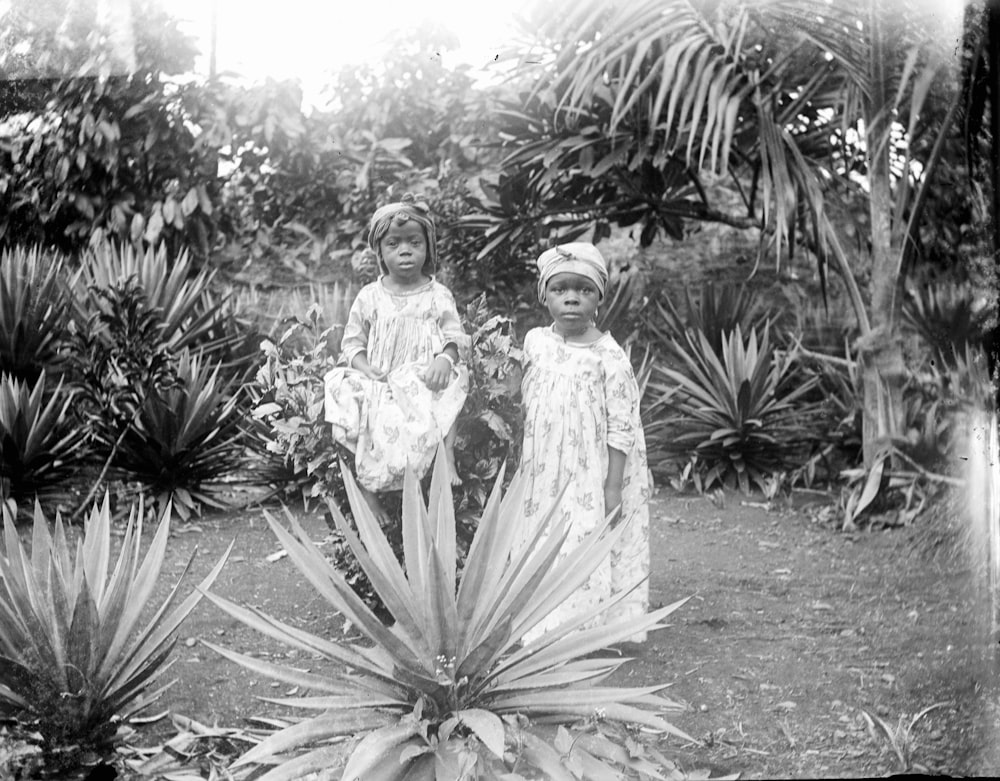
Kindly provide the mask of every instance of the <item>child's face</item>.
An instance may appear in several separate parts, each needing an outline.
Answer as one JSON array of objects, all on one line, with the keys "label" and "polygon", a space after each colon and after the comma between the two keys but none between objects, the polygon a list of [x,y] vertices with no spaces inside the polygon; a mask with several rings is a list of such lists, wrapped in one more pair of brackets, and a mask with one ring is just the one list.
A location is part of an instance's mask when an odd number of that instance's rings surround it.
[{"label": "child's face", "polygon": [[595,283],[588,278],[574,273],[564,272],[555,274],[548,282],[545,289],[546,306],[558,329],[563,333],[583,333],[594,320],[601,298],[599,290]]},{"label": "child's face", "polygon": [[423,228],[416,222],[411,220],[403,223],[393,222],[379,243],[380,255],[390,277],[399,282],[416,282],[423,276],[423,271],[428,252],[427,243]]}]

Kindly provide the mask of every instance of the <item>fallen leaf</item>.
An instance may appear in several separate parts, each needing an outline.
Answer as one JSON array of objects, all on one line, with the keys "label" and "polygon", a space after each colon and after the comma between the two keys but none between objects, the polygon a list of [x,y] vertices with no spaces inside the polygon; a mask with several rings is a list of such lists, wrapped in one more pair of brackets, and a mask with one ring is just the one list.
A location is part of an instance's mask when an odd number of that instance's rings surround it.
[{"label": "fallen leaf", "polygon": [[287,556],[287,551],[282,549],[278,551],[267,556],[266,559],[267,561],[272,563],[277,561]]}]

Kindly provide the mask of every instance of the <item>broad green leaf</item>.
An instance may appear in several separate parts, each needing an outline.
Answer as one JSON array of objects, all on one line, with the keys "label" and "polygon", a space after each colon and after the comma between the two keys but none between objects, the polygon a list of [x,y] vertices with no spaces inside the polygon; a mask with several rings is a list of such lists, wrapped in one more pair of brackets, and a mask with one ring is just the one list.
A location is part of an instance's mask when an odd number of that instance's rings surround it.
[{"label": "broad green leaf", "polygon": [[401,747],[418,734],[418,726],[414,720],[406,720],[399,723],[377,729],[365,735],[350,756],[342,775],[343,781],[365,781],[374,767],[387,759],[391,760],[399,754]]},{"label": "broad green leaf", "polygon": [[499,758],[504,758],[505,732],[501,719],[492,712],[482,709],[465,709],[457,711],[456,716],[460,721],[471,729],[487,747]]}]

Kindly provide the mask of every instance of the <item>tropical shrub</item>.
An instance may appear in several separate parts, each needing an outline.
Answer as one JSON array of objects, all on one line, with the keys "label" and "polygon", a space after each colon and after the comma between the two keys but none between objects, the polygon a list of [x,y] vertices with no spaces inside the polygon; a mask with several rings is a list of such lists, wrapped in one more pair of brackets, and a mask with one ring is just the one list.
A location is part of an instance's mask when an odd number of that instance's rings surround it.
[{"label": "tropical shrub", "polygon": [[464,313],[464,326],[471,336],[471,346],[468,365],[470,386],[468,396],[456,423],[456,468],[462,481],[457,490],[457,506],[461,514],[477,514],[484,506],[486,498],[504,463],[518,463],[523,425],[519,402],[522,362],[522,354],[515,335],[513,321],[508,317],[491,314],[483,296],[469,304]]},{"label": "tropical shrub", "polygon": [[[463,778],[500,779],[600,779],[657,775],[657,753],[633,739],[628,750],[616,741],[618,724],[634,724],[687,737],[660,714],[680,711],[683,706],[658,694],[665,686],[619,688],[600,684],[625,661],[619,657],[594,657],[595,652],[652,628],[683,603],[684,599],[642,617],[621,619],[593,629],[580,629],[597,611],[587,611],[528,643],[522,637],[587,579],[609,552],[628,522],[611,529],[612,516],[563,559],[556,558],[568,534],[567,524],[549,519],[525,545],[518,527],[525,486],[516,476],[503,498],[498,480],[484,510],[463,571],[459,577],[453,502],[443,456],[439,454],[425,504],[413,473],[407,476],[403,493],[403,558],[399,561],[349,473],[345,477],[357,533],[332,502],[330,512],[396,623],[390,627],[378,619],[330,564],[289,512],[287,529],[269,514],[267,521],[295,564],[320,594],[362,634],[364,643],[320,638],[210,592],[207,596],[226,613],[276,640],[335,663],[329,673],[304,672],[208,643],[208,647],[255,672],[312,692],[310,696],[274,699],[274,703],[306,710],[306,718],[265,738],[236,762],[232,769],[257,763],[274,764],[260,780],[290,779],[343,765],[342,779]],[[614,611],[612,599],[600,609]]]},{"label": "tropical shrub", "polygon": [[949,472],[958,462],[957,456],[963,453],[957,449],[966,447],[967,427],[973,414],[992,407],[994,389],[983,350],[966,343],[961,350],[952,349],[948,363],[936,363],[928,367],[927,371],[915,374],[904,388],[904,441],[895,443],[898,450],[912,462],[920,467],[938,472]]},{"label": "tropical shrub", "polygon": [[61,257],[44,254],[39,248],[16,247],[11,249],[4,249],[0,258],[0,372],[34,383],[43,371],[52,376],[58,374],[62,365],[61,347],[65,336],[68,305],[63,277],[64,261]]},{"label": "tropical shrub", "polygon": [[646,433],[650,449],[670,460],[684,462],[694,459],[705,490],[717,484],[736,486],[746,493],[754,486],[764,490],[769,478],[803,462],[812,436],[809,423],[816,413],[815,405],[799,402],[815,381],[807,381],[789,388],[787,381],[796,357],[792,352],[779,357],[770,342],[768,326],[759,333],[753,327],[745,338],[740,327],[723,335],[719,354],[702,330],[687,330],[683,340],[671,340],[668,351],[676,361],[655,364],[648,392],[652,400],[647,415],[655,421]]},{"label": "tropical shrub", "polygon": [[[112,572],[111,516],[108,498],[89,512],[81,537],[75,543],[57,514],[52,534],[48,522],[36,504],[29,555],[20,539],[11,513],[5,511],[0,573],[0,712],[18,719],[25,732],[40,735],[43,748],[50,752],[73,745],[106,753],[115,742],[119,726],[156,700],[168,686],[160,683],[176,638],[177,628],[202,598],[199,589],[177,603],[179,582],[138,633],[140,615],[145,613],[164,561],[170,526],[170,508],[163,514],[144,557],[140,557],[143,511],[133,507]],[[209,589],[229,555],[228,549],[198,587]]]},{"label": "tropical shrub", "polygon": [[162,323],[157,311],[150,309],[146,296],[134,277],[129,277],[109,287],[94,288],[89,301],[96,304],[82,325],[72,322],[70,330],[70,363],[79,401],[74,407],[74,413],[88,432],[94,452],[101,460],[110,461],[115,457],[122,438],[134,423],[139,410],[149,395],[169,388],[178,382],[172,354],[162,340]]},{"label": "tropical shrub", "polygon": [[985,308],[977,306],[969,285],[952,285],[937,283],[908,289],[903,308],[903,319],[907,327],[919,336],[928,352],[928,359],[934,367],[954,367],[959,359],[965,354],[966,348],[979,346],[983,338],[988,313]]},{"label": "tropical shrub", "polygon": [[[170,77],[191,72],[197,52],[193,42],[158,0],[128,0],[128,16],[118,12],[114,18],[142,20],[128,27],[132,62],[125,62],[100,48],[111,36],[85,34],[98,28],[94,3],[73,3],[54,8],[27,0],[13,0],[15,24],[7,27],[1,59],[27,52],[23,63],[4,63],[5,80],[0,109],[0,246],[28,241],[74,254],[101,237],[154,245],[166,240],[174,250],[185,244],[207,258],[212,241],[219,143],[204,131],[214,123],[218,102],[212,87]],[[74,30],[78,33],[51,34],[58,30]]]},{"label": "tropical shrub", "polygon": [[836,481],[842,470],[856,465],[861,458],[863,409],[859,370],[856,362],[847,351],[845,357],[815,353],[799,352],[788,380],[790,386],[799,383],[810,383],[811,387],[800,399],[801,403],[813,406],[816,415],[813,426],[814,438],[808,459],[790,473],[790,484],[801,482],[807,486]]},{"label": "tropical shrub", "polygon": [[54,390],[46,393],[46,377],[43,372],[32,385],[6,374],[0,375],[0,487],[0,504],[9,497],[23,506],[37,499],[46,504],[65,504],[70,498],[69,480],[79,469],[86,457],[86,434],[69,411],[75,402],[74,393],[60,381]]},{"label": "tropical shrub", "polygon": [[171,503],[180,517],[186,521],[192,514],[200,514],[204,506],[225,507],[218,494],[225,488],[223,479],[233,474],[242,462],[244,445],[240,419],[241,385],[221,374],[219,365],[211,363],[204,356],[185,350],[176,358],[176,383],[149,393],[137,409],[134,419],[121,438],[111,465],[114,472],[141,484],[143,492],[153,496],[161,508]]},{"label": "tropical shrub", "polygon": [[386,56],[374,67],[349,67],[331,73],[326,89],[327,101],[307,114],[302,109],[302,93],[295,84],[273,82],[236,94],[228,107],[233,169],[223,188],[223,214],[232,226],[233,245],[225,250],[237,260],[253,257],[257,269],[269,267],[269,277],[328,279],[344,270],[353,252],[363,247],[368,219],[377,207],[411,190],[430,204],[438,226],[438,255],[443,264],[461,269],[453,280],[462,284],[476,268],[468,245],[470,236],[454,227],[468,208],[465,175],[476,168],[485,148],[480,136],[493,125],[485,121],[485,91],[474,89],[472,77],[462,68],[447,68],[438,53],[453,46],[450,33],[433,28],[400,31]]},{"label": "tropical shrub", "polygon": [[320,306],[313,304],[304,317],[290,316],[281,326],[281,333],[262,342],[263,361],[249,390],[256,401],[248,427],[248,442],[262,466],[262,482],[273,486],[278,493],[298,494],[306,508],[312,501],[331,498],[339,502],[345,501],[340,459],[347,456],[333,441],[331,428],[324,419],[323,377],[335,364],[345,317],[326,325]]}]

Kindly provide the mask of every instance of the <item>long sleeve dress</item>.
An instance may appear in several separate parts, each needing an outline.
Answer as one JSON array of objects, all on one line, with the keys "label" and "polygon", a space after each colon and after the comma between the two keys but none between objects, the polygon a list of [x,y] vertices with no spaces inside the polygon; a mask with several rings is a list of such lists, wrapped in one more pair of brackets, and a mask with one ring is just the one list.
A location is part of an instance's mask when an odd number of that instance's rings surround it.
[{"label": "long sleeve dress", "polygon": [[[422,376],[435,355],[450,343],[458,348],[460,356],[466,352],[468,339],[462,327],[453,296],[447,288],[434,280],[414,290],[401,293],[389,291],[380,279],[363,287],[351,307],[341,343],[341,364],[324,375],[324,418],[331,424],[334,439],[355,453],[356,474],[361,485],[374,492],[400,490],[407,465],[421,477],[431,464],[439,444],[458,417],[468,392],[468,372],[461,363],[455,367],[449,385],[439,392],[430,391]],[[388,372],[385,380],[374,380],[350,366],[354,358],[364,351],[372,368]]]},{"label": "long sleeve dress", "polygon": [[[622,496],[622,519],[631,518],[628,528],[608,559],[596,570],[587,583],[526,636],[530,641],[567,619],[627,589],[649,573],[648,503],[649,489],[644,438],[639,415],[638,387],[628,357],[608,333],[588,345],[568,343],[550,327],[529,330],[524,341],[526,367],[522,385],[526,422],[521,467],[528,480],[524,510],[525,538],[534,531],[566,485],[559,508],[560,515],[569,519],[570,530],[563,551],[573,548],[604,519],[604,483],[608,472],[608,446],[626,454]],[[594,624],[648,612],[648,582],[644,582],[613,609],[613,615],[599,617]],[[634,641],[644,641],[645,633],[629,638]]]}]

